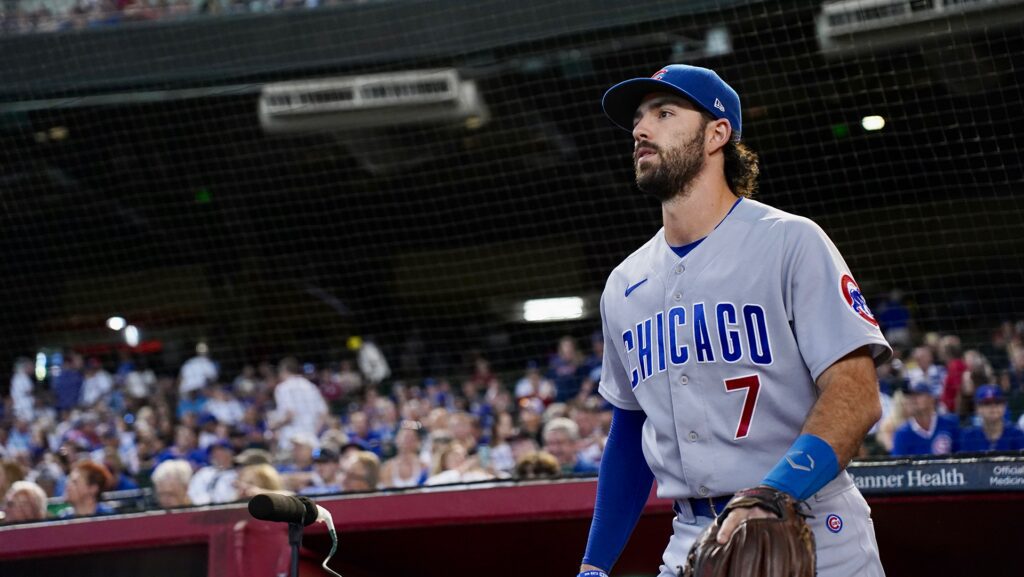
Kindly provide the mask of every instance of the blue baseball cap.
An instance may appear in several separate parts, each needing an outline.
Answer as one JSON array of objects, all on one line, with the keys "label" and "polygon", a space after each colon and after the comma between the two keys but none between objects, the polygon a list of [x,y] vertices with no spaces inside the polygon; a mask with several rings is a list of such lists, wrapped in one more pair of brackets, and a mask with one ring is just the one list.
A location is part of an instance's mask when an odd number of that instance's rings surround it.
[{"label": "blue baseball cap", "polygon": [[602,105],[607,116],[618,126],[628,131],[633,131],[633,122],[636,111],[645,96],[655,92],[666,92],[684,97],[717,119],[727,119],[732,127],[732,140],[739,140],[741,133],[741,109],[739,97],[735,90],[710,69],[682,64],[672,64],[661,69],[649,78],[636,78],[624,81],[610,88],[603,96]]},{"label": "blue baseball cap", "polygon": [[915,380],[909,384],[907,392],[911,394],[925,394],[934,395],[933,391],[929,383],[924,380]]},{"label": "blue baseball cap", "polygon": [[1003,402],[1004,398],[1001,389],[994,385],[982,385],[976,390],[975,397],[975,402],[979,404],[989,402]]}]

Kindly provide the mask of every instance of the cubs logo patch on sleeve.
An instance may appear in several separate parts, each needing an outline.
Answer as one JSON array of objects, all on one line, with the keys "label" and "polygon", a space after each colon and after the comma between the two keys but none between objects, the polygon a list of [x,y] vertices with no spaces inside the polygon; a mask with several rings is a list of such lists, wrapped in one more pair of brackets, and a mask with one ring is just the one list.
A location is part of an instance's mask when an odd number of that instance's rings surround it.
[{"label": "cubs logo patch on sleeve", "polygon": [[840,280],[840,290],[844,299],[851,310],[861,318],[870,324],[877,327],[878,323],[868,306],[866,299],[863,295],[858,285],[851,276],[847,274],[842,276]]},{"label": "cubs logo patch on sleeve", "polygon": [[833,533],[839,533],[843,527],[843,523],[842,518],[835,514],[829,514],[826,519],[826,525],[829,531]]}]

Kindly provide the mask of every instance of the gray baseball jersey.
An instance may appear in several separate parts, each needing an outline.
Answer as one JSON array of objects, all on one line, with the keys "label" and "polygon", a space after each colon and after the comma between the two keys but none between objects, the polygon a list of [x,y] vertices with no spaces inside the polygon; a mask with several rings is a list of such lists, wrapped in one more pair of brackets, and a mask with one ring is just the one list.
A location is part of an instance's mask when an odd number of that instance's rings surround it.
[{"label": "gray baseball jersey", "polygon": [[759,483],[798,435],[818,395],[814,380],[831,364],[865,344],[878,363],[892,354],[843,258],[825,233],[814,222],[744,198],[712,233],[686,257],[680,259],[666,242],[663,229],[611,272],[601,300],[605,348],[600,394],[618,408],[644,411],[643,452],[658,482],[658,496],[675,499],[725,495]]}]

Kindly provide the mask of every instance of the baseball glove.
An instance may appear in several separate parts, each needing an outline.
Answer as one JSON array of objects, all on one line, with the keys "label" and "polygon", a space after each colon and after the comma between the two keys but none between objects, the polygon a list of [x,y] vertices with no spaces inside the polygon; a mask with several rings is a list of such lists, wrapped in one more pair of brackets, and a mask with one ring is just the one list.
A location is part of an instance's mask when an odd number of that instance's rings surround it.
[{"label": "baseball glove", "polygon": [[[816,558],[814,536],[806,521],[806,505],[787,494],[767,486],[759,486],[738,492],[728,503],[718,519],[705,530],[691,548],[681,575],[687,577],[814,577],[816,569]],[[778,518],[749,519],[740,524],[727,543],[721,546],[717,541],[718,528],[733,509],[760,507],[774,514]]]}]

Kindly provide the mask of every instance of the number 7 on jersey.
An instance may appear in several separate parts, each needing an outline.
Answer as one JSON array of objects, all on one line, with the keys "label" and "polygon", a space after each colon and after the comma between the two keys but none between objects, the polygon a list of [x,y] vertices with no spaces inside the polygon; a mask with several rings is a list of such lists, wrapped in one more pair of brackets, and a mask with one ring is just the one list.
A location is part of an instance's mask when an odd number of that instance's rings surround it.
[{"label": "number 7 on jersey", "polygon": [[744,376],[725,380],[724,383],[727,394],[728,393],[746,389],[746,392],[739,422],[736,431],[735,440],[741,439],[747,437],[749,430],[752,417],[755,409],[760,388],[760,380],[757,374]]}]

